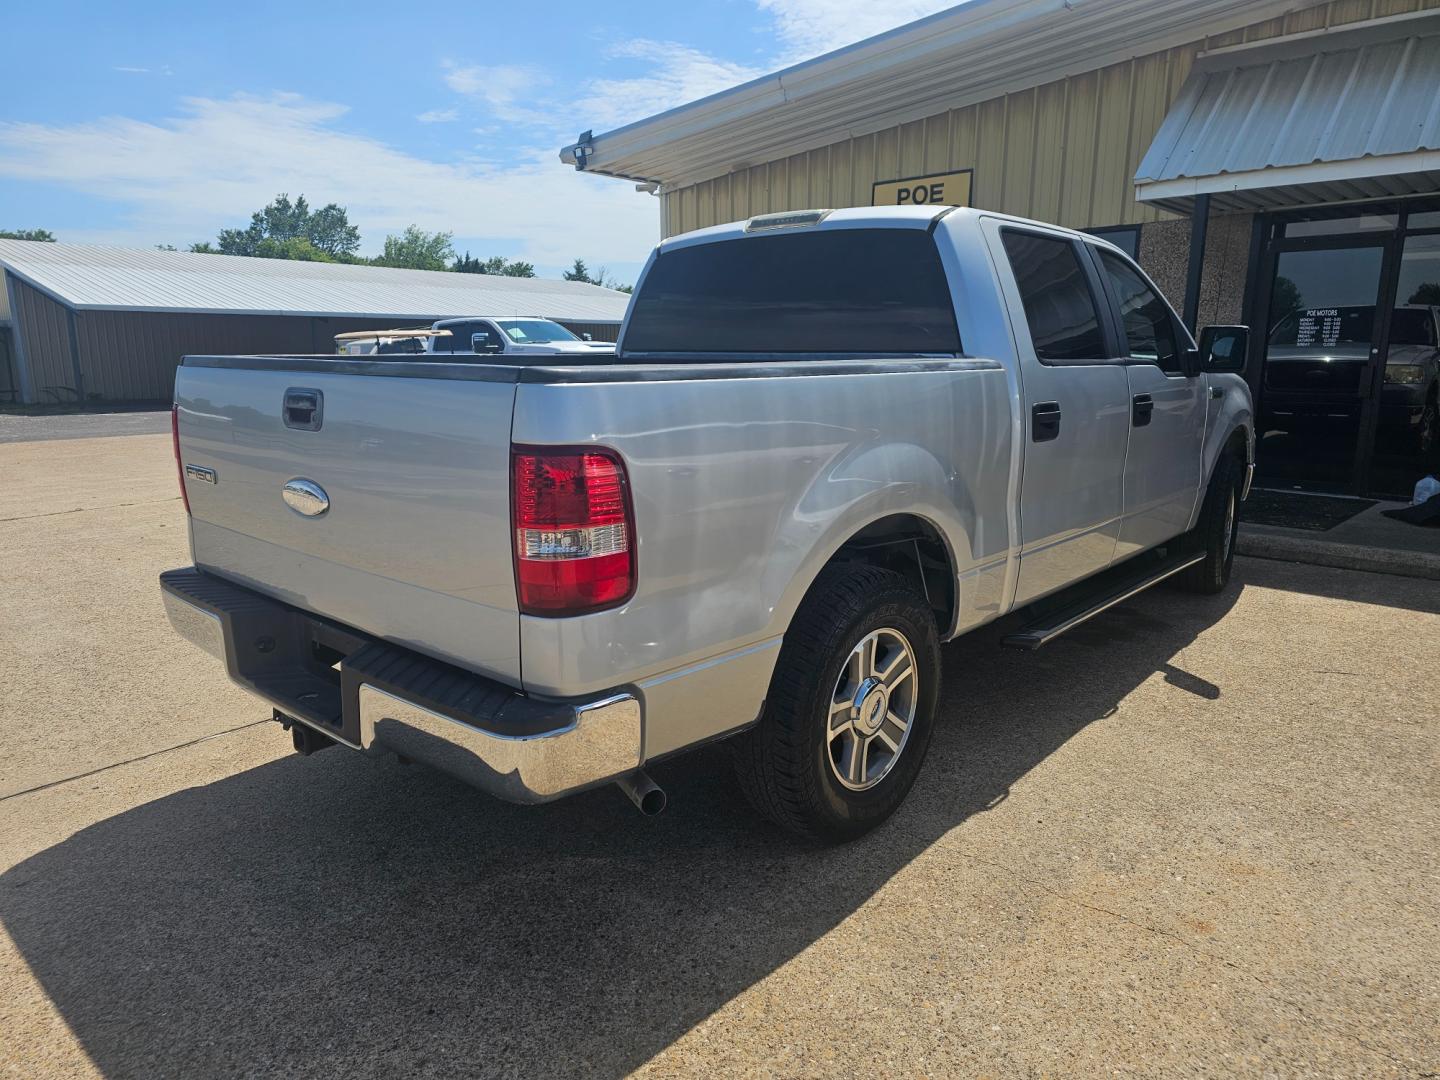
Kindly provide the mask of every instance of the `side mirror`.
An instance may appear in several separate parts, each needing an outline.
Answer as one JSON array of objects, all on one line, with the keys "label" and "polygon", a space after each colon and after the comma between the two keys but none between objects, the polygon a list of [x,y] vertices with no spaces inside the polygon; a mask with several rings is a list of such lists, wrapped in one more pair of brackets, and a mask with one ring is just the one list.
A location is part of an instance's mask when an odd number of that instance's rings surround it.
[{"label": "side mirror", "polygon": [[587,342],[593,340],[593,336],[590,332],[586,332],[582,334],[582,339]]},{"label": "side mirror", "polygon": [[1201,328],[1199,343],[1199,352],[1202,370],[1210,372],[1223,372],[1243,374],[1246,367],[1248,351],[1249,328],[1241,325],[1213,325]]},{"label": "side mirror", "polygon": [[492,345],[490,333],[484,332],[478,332],[471,335],[471,351],[477,353],[493,351],[499,351],[496,347]]}]

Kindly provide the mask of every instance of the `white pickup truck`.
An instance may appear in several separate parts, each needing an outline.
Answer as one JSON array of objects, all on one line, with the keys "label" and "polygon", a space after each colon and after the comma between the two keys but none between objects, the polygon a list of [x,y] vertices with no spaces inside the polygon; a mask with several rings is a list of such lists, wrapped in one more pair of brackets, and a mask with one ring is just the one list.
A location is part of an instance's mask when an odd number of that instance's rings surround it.
[{"label": "white pickup truck", "polygon": [[426,341],[426,351],[438,354],[451,353],[471,353],[513,359],[534,356],[605,353],[614,353],[615,345],[609,342],[598,342],[577,335],[554,321],[533,316],[504,317],[472,316],[435,321],[431,329],[436,333]]},{"label": "white pickup truck", "polygon": [[231,677],[269,702],[303,754],[336,745],[430,763],[502,798],[531,803],[614,782],[649,812],[665,803],[644,766],[713,739],[729,738],[745,792],[762,812],[799,836],[831,842],[856,838],[896,810],[922,767],[941,691],[940,643],[1005,616],[1010,645],[1031,649],[1165,577],[1201,593],[1225,587],[1255,446],[1243,327],[1207,327],[1198,346],[1143,272],[1117,248],[1083,233],[971,209],[899,207],[781,213],[676,237],[656,247],[637,285],[616,353],[488,363],[341,357],[187,356],[178,372],[174,414],[177,463],[187,503],[194,565],[162,574],[163,597],[176,630],[223,661]]}]

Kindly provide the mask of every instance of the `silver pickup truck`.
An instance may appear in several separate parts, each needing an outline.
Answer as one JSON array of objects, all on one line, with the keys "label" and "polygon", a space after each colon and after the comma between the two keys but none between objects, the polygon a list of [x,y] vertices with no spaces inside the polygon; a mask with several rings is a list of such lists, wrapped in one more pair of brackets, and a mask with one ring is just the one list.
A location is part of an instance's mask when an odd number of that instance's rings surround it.
[{"label": "silver pickup truck", "polygon": [[232,678],[268,702],[302,754],[337,745],[429,763],[504,799],[532,803],[615,782],[646,812],[665,804],[646,764],[715,739],[729,738],[743,788],[759,810],[799,836],[834,843],[875,827],[901,803],[925,758],[940,692],[940,643],[1006,616],[1006,644],[1031,649],[1165,577],[1201,593],[1225,587],[1255,444],[1242,327],[1207,327],[1198,346],[1144,273],[1114,246],[1079,232],[974,210],[906,207],[784,213],[691,233],[661,242],[644,268],[614,355],[489,364],[325,357],[187,356],[178,372],[174,413],[176,457],[187,505],[194,565],[162,574],[163,597],[176,630],[223,661]]}]

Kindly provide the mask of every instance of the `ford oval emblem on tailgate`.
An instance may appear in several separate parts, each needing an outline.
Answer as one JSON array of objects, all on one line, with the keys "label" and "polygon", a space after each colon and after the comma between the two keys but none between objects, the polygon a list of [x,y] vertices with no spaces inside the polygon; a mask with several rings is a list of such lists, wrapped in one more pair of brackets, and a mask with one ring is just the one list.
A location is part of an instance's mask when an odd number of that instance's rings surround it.
[{"label": "ford oval emblem on tailgate", "polygon": [[325,490],[311,480],[296,477],[285,484],[282,492],[282,496],[287,505],[300,514],[313,517],[325,514],[329,510],[330,502]]}]

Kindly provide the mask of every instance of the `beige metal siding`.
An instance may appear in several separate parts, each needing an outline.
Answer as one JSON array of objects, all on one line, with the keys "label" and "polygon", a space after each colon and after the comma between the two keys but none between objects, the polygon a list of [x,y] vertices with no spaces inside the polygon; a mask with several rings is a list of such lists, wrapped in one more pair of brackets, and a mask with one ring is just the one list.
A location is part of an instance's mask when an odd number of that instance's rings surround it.
[{"label": "beige metal siding", "polygon": [[1151,222],[1174,216],[1136,201],[1132,179],[1146,150],[1200,51],[1440,6],[1440,0],[1333,0],[1227,33],[827,146],[662,194],[664,233],[670,235],[767,212],[822,206],[869,205],[872,183],[904,177],[973,168],[975,205],[1083,228]]}]

